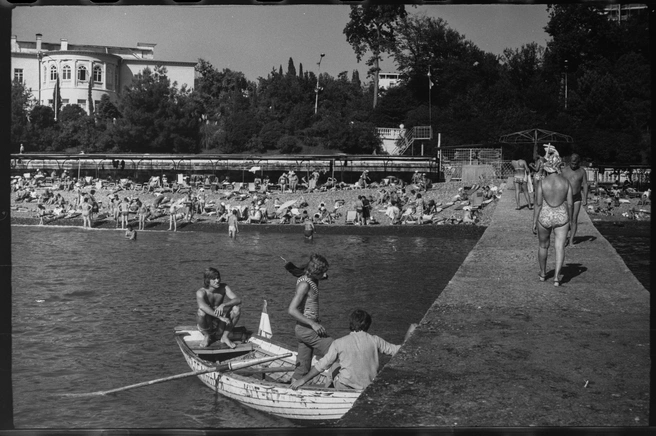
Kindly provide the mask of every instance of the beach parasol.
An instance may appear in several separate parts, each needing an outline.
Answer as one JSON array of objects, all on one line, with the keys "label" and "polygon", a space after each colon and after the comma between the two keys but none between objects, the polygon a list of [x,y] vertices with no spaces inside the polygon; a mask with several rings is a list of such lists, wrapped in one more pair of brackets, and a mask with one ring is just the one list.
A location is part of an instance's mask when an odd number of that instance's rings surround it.
[{"label": "beach parasol", "polygon": [[282,204],[277,210],[278,213],[286,209],[297,202],[297,200],[289,200]]}]

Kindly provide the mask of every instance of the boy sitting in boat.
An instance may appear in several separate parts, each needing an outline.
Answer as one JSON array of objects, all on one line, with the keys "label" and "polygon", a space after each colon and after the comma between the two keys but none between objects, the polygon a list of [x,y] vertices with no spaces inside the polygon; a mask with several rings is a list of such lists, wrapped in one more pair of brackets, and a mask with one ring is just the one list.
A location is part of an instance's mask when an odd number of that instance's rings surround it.
[{"label": "boy sitting in boat", "polygon": [[215,340],[215,336],[221,335],[220,341],[231,349],[237,347],[229,338],[230,333],[238,321],[240,316],[241,300],[231,289],[227,284],[221,282],[221,278],[218,270],[210,267],[205,270],[204,275],[204,287],[199,289],[196,293],[198,307],[197,320],[198,330],[202,333],[204,338],[200,345],[202,347],[206,347]]},{"label": "boy sitting in boat", "polygon": [[[340,389],[364,389],[372,382],[379,369],[379,352],[392,356],[398,352],[400,345],[391,344],[377,336],[367,333],[372,321],[370,316],[365,310],[357,309],[350,314],[349,326],[351,333],[332,342],[328,351],[306,375],[299,379],[292,379],[291,388],[295,390],[302,386],[338,361],[340,366],[338,375],[333,378],[334,387]],[[415,329],[416,325],[412,324],[406,334],[404,342]]]}]

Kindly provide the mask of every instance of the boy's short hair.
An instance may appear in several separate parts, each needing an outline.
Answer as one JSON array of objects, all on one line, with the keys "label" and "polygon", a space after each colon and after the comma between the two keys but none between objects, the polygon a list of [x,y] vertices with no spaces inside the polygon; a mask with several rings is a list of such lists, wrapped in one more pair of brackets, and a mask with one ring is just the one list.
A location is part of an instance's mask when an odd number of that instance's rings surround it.
[{"label": "boy's short hair", "polygon": [[204,272],[204,285],[205,287],[209,287],[210,281],[213,279],[218,278],[220,282],[221,275],[220,277],[220,272],[216,269],[212,267],[208,267]]},{"label": "boy's short hair", "polygon": [[365,311],[361,309],[356,309],[350,314],[349,321],[349,329],[354,332],[361,331],[367,332],[372,322],[371,315]]}]

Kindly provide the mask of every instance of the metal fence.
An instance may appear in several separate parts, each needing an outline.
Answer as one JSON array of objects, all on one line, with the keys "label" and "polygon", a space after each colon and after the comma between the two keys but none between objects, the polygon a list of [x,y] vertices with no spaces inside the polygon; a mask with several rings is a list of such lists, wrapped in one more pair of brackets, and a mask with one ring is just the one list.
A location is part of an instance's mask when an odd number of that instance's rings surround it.
[{"label": "metal fence", "polygon": [[445,180],[463,180],[463,167],[468,166],[479,166],[478,176],[482,181],[506,178],[513,174],[513,170],[512,165],[508,162],[504,162],[501,148],[459,147],[455,148],[444,148],[440,149],[439,154],[440,170],[444,175]]}]

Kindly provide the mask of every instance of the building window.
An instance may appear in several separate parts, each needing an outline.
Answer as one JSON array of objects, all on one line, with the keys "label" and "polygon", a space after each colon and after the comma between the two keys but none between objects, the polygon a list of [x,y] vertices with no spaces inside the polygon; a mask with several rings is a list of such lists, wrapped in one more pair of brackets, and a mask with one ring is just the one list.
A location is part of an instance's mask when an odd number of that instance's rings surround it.
[{"label": "building window", "polygon": [[78,69],[78,75],[77,77],[78,81],[87,81],[88,79],[88,72],[86,67],[84,66],[79,66]]},{"label": "building window", "polygon": [[50,69],[50,81],[56,81],[57,79],[57,71],[56,66],[51,66]]},{"label": "building window", "polygon": [[95,83],[102,83],[103,79],[102,74],[102,68],[99,66],[94,66],[93,71],[93,79]]},{"label": "building window", "polygon": [[23,73],[23,69],[19,69],[18,68],[14,69],[14,81],[16,81],[20,83],[23,83],[24,79]]},{"label": "building window", "polygon": [[62,103],[63,107],[64,105],[68,105],[69,103],[69,99],[62,99]]},{"label": "building window", "polygon": [[111,89],[111,88],[113,85],[113,77],[114,69],[112,65],[107,65],[106,70],[106,74],[107,82],[106,86]]},{"label": "building window", "polygon": [[100,100],[94,100],[94,108],[96,108],[97,109],[100,104]]},{"label": "building window", "polygon": [[46,73],[47,75],[47,69],[44,65],[43,69],[42,80],[43,83],[47,82],[46,81],[47,77]]},{"label": "building window", "polygon": [[86,109],[86,100],[82,99],[78,99],[77,101],[77,105],[81,107]]},{"label": "building window", "polygon": [[65,65],[63,68],[62,73],[62,79],[65,80],[71,80],[71,68],[69,65]]}]

